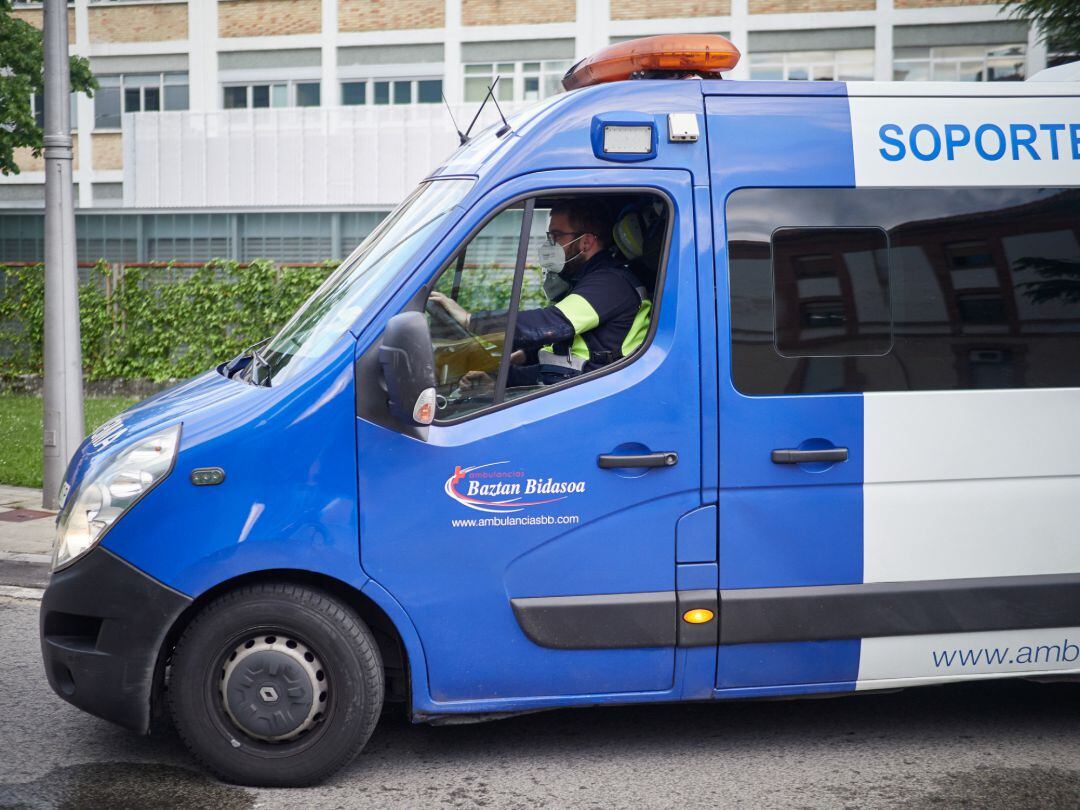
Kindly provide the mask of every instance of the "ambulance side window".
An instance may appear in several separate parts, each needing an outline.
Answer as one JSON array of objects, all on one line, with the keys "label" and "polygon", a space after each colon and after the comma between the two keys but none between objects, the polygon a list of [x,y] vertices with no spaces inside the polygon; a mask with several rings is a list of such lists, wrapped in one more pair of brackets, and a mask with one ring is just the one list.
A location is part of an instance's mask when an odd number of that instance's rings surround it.
[{"label": "ambulance side window", "polygon": [[754,395],[1080,386],[1080,190],[1073,188],[963,188],[745,189],[734,192],[727,205],[732,375],[737,390]]}]

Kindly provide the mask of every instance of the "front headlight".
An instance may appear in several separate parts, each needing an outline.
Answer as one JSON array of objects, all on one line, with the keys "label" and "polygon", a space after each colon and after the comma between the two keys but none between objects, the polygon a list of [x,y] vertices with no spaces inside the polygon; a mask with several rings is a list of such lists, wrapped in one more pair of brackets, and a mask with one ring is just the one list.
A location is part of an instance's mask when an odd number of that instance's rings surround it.
[{"label": "front headlight", "polygon": [[61,513],[54,550],[52,567],[54,571],[69,564],[89,551],[99,541],[103,534],[121,515],[170,472],[177,450],[180,426],[176,425],[136,442],[110,460],[90,478],[86,479],[68,506]]}]

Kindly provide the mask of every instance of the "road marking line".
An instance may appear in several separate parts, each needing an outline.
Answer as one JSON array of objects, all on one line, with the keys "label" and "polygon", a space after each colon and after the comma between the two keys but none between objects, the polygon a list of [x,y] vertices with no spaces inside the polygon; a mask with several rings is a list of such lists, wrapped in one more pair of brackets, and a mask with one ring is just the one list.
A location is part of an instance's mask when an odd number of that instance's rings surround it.
[{"label": "road marking line", "polygon": [[52,557],[48,554],[41,554],[18,552],[10,552],[0,550],[0,561],[28,562],[35,563],[43,563],[47,564],[51,563]]},{"label": "road marking line", "polygon": [[0,597],[6,597],[39,601],[41,600],[44,592],[42,589],[0,585]]}]

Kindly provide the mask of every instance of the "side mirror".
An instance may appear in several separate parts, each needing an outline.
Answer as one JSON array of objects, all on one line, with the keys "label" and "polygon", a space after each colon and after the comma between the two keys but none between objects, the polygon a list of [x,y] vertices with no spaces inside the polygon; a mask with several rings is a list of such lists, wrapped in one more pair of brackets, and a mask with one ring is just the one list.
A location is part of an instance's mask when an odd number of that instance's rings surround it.
[{"label": "side mirror", "polygon": [[384,331],[378,351],[378,356],[389,397],[389,408],[394,417],[407,425],[426,426],[433,421],[436,409],[436,384],[433,352],[428,324],[423,312],[402,312],[391,318]]}]

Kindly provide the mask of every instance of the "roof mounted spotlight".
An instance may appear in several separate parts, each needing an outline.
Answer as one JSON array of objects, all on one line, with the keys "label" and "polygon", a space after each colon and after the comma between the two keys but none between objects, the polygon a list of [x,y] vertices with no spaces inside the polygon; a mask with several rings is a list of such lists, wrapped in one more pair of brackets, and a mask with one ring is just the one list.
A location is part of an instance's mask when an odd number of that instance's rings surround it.
[{"label": "roof mounted spotlight", "polygon": [[671,34],[634,39],[602,49],[572,66],[563,77],[562,83],[566,91],[603,83],[630,79],[699,77],[706,78],[720,78],[719,73],[733,69],[741,57],[739,50],[725,37],[714,34]]}]

